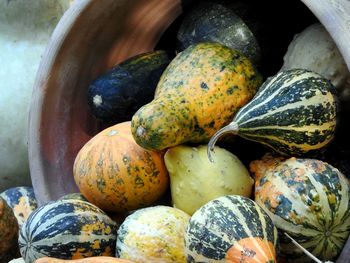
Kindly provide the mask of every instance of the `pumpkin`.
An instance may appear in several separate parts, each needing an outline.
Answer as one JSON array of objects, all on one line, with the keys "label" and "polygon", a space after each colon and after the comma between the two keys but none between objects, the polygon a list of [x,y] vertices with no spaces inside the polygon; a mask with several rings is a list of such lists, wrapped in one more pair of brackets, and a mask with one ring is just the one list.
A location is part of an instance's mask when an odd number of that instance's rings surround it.
[{"label": "pumpkin", "polygon": [[116,253],[117,257],[128,259],[137,262],[161,262],[165,263],[170,262],[178,262],[176,263],[186,262],[184,251],[184,237],[185,229],[188,223],[190,216],[178,209],[166,206],[159,205],[140,209],[129,215],[119,228],[116,249]]},{"label": "pumpkin", "polygon": [[18,223],[16,218],[12,210],[2,197],[0,197],[0,262],[4,262],[11,258],[8,258],[13,251],[17,244],[18,232]]},{"label": "pumpkin", "polygon": [[168,187],[169,183],[169,177],[163,160],[164,153],[146,150],[136,144],[131,133],[130,122],[123,122],[110,127],[100,132],[84,145],[77,155],[74,163],[73,172],[75,181],[80,191],[88,201],[109,212],[123,212],[132,210],[149,205],[161,197]]},{"label": "pumpkin", "polygon": [[302,69],[293,69],[282,71],[265,81],[254,98],[247,104],[240,109],[234,117],[232,122],[215,133],[208,144],[208,151],[209,157],[217,140],[223,135],[229,133],[236,134],[246,139],[258,142],[283,155],[294,155],[298,156],[307,154],[311,155],[316,154],[330,143],[334,136],[336,124],[337,110],[337,101],[335,88],[327,79],[316,73]]},{"label": "pumpkin", "polygon": [[90,203],[84,201],[71,199],[65,200],[52,201],[40,207],[33,212],[22,226],[18,240],[21,254],[26,262],[32,262],[42,257],[48,256],[63,259],[76,259],[95,256],[113,256],[115,252],[115,248],[117,228],[117,224],[104,213],[101,209]]},{"label": "pumpkin", "polygon": [[161,75],[166,67],[170,62],[172,56],[165,51],[159,50],[140,54],[130,58],[123,62],[113,67],[111,70],[100,76],[91,83],[88,90],[88,103],[95,117],[105,122],[114,124],[130,120],[132,116],[139,108],[153,99],[156,87]]},{"label": "pumpkin", "polygon": [[160,150],[186,143],[196,143],[207,142],[217,129],[228,123],[238,109],[248,102],[254,95],[261,82],[261,77],[250,61],[239,52],[217,43],[198,43],[179,53],[171,62],[162,75],[157,87],[154,100],[140,108],[133,116],[131,121],[132,133],[137,143],[143,148],[155,150]]},{"label": "pumpkin", "polygon": [[[323,261],[331,260],[335,260],[340,253],[350,233],[350,185],[348,180],[337,169],[322,161],[315,159],[303,159],[294,157],[286,159],[271,160],[271,157],[266,157],[266,164],[264,159],[251,162],[251,171],[256,175],[255,201],[264,208],[271,218],[276,226],[281,232],[285,232],[293,238],[303,247],[315,256]],[[306,262],[308,259],[301,250],[294,246],[286,237],[281,238],[281,252],[291,259],[295,262]]]},{"label": "pumpkin", "polygon": [[38,207],[37,201],[35,197],[34,191],[32,187],[26,187],[22,186],[20,187],[16,187],[10,188],[1,193],[0,195],[7,203],[11,207],[18,222],[20,228],[27,219],[32,212]]},{"label": "pumpkin", "polygon": [[211,1],[203,1],[195,4],[190,11],[185,14],[177,34],[178,48],[181,51],[187,48],[191,45],[202,42],[217,42],[241,52],[255,64],[259,64],[261,57],[261,52],[259,44],[253,33],[247,25],[234,11],[229,4],[219,1],[215,2]]},{"label": "pumpkin", "polygon": [[112,257],[102,256],[98,256],[96,257],[90,257],[81,259],[67,260],[60,259],[56,258],[48,257],[44,257],[36,260],[35,263],[132,263],[132,261],[118,258]]},{"label": "pumpkin", "polygon": [[195,212],[191,218],[185,232],[185,250],[187,257],[187,262],[230,262],[234,263],[243,262],[269,263],[276,262],[276,254],[278,250],[278,239],[277,230],[269,216],[264,212],[262,208],[249,198],[237,195],[226,195],[210,201]]},{"label": "pumpkin", "polygon": [[215,162],[210,162],[207,157],[206,145],[202,145],[197,147],[192,147],[183,145],[179,145],[168,149],[164,157],[166,166],[170,176],[170,186],[172,199],[174,207],[178,208],[191,215],[204,204],[211,200],[224,195],[235,194],[250,197],[252,192],[252,188],[254,181],[250,176],[247,169],[237,157],[230,152],[222,148],[216,147],[215,154]]}]

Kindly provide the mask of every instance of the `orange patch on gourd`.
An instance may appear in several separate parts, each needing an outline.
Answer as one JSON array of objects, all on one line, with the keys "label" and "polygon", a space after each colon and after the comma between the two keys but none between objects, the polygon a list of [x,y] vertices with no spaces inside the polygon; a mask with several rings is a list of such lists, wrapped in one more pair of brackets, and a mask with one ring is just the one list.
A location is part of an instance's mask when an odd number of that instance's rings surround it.
[{"label": "orange patch on gourd", "polygon": [[264,240],[258,237],[248,237],[238,241],[227,251],[225,259],[227,263],[269,263],[276,262],[276,251],[274,245],[270,241]]}]

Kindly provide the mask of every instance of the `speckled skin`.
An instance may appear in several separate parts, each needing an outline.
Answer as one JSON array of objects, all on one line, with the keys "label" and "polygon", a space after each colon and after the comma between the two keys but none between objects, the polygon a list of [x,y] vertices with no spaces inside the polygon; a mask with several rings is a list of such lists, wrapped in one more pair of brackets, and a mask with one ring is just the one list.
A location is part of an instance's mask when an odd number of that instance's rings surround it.
[{"label": "speckled skin", "polygon": [[12,209],[18,221],[19,229],[25,221],[29,216],[38,206],[37,201],[35,197],[34,191],[32,187],[25,187],[16,187],[10,188],[1,193],[0,195],[7,203]]},{"label": "speckled skin", "polygon": [[[251,199],[237,195],[227,195],[210,201],[195,212],[191,218],[185,233],[185,250],[187,258],[187,262],[214,262],[218,263],[235,262],[253,262],[266,263],[275,263],[278,250],[278,239],[277,230],[272,221],[264,210]],[[243,257],[239,258],[245,261],[233,261],[237,253],[237,249],[244,253],[250,252],[251,257]],[[250,258],[252,261],[247,260]]]},{"label": "speckled skin", "polygon": [[[349,181],[337,169],[326,163],[315,159],[307,159],[291,158],[284,160],[279,158],[274,161],[271,156],[267,156],[261,160],[257,160],[251,163],[250,167],[251,171],[256,176],[255,201],[264,208],[280,230],[285,231],[297,241],[301,245],[322,261],[335,260],[341,251],[350,233],[350,188]],[[292,262],[306,262],[310,261],[308,257],[295,246],[291,244],[289,239],[281,238],[281,251],[289,258],[293,259]]]},{"label": "speckled skin", "polygon": [[130,126],[130,122],[124,122],[110,127],[102,131],[85,144],[76,157],[73,169],[73,173],[75,181],[80,191],[88,201],[96,205],[105,211],[112,212],[123,212],[132,210],[149,205],[161,197],[166,190],[169,184],[169,177],[163,159],[165,153],[145,150],[136,144],[131,134]]},{"label": "speckled skin", "polygon": [[36,260],[35,263],[133,263],[133,262],[128,260],[116,258],[114,257],[99,256],[97,257],[91,257],[80,259],[70,260],[66,260],[48,257],[44,257]]},{"label": "speckled skin", "polygon": [[186,263],[184,251],[184,237],[185,229],[191,216],[178,209],[171,207],[159,205],[138,210],[127,217],[118,230],[117,247],[117,257],[128,259],[140,263],[158,262],[167,263]]},{"label": "speckled skin", "polygon": [[16,218],[12,210],[8,205],[3,198],[0,197],[0,262],[4,262],[6,255],[13,251],[9,251],[15,249],[17,245],[18,231],[18,223]]},{"label": "speckled skin", "polygon": [[77,259],[95,256],[113,256],[115,252],[116,235],[118,225],[96,206],[84,201],[71,199],[67,200],[52,201],[40,207],[32,213],[22,227],[20,233],[18,240],[22,257],[28,262],[33,262],[37,259],[46,256],[64,259]]},{"label": "speckled skin", "polygon": [[173,146],[188,142],[207,142],[214,133],[223,126],[229,123],[237,111],[253,97],[261,83],[261,77],[249,60],[240,53],[217,43],[199,43],[188,48],[175,57],[164,72],[157,86],[154,100],[139,109],[132,118],[132,133],[137,143],[147,149],[161,150]]}]

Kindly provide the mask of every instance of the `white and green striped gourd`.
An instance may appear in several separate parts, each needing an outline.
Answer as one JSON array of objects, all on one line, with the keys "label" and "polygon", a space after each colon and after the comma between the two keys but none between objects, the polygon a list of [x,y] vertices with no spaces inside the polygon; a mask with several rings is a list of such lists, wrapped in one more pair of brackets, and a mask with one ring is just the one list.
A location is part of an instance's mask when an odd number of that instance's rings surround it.
[{"label": "white and green striped gourd", "polygon": [[314,72],[302,69],[293,69],[282,71],[265,81],[253,99],[239,110],[231,123],[217,131],[212,137],[208,145],[208,152],[209,158],[216,142],[223,134],[230,133],[236,134],[243,138],[261,143],[281,154],[298,156],[306,154],[313,154],[326,146],[333,139],[336,125],[337,105],[336,89],[329,80]]}]

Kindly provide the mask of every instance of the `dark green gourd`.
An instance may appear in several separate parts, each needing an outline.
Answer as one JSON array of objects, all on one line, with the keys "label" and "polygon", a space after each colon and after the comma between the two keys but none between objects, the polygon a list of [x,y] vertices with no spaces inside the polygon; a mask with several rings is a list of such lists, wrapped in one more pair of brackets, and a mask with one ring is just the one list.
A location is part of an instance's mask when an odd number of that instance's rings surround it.
[{"label": "dark green gourd", "polygon": [[178,46],[178,50],[182,51],[191,45],[201,42],[217,42],[234,49],[238,50],[251,60],[253,64],[258,65],[261,59],[261,51],[258,42],[253,33],[247,25],[234,11],[228,4],[222,1],[221,2],[203,1],[193,6],[193,7],[185,16],[177,34]]},{"label": "dark green gourd", "polygon": [[162,50],[140,54],[129,59],[117,65],[112,69],[92,82],[88,90],[88,103],[91,109],[92,113],[96,118],[108,123],[118,123],[130,120],[133,114],[143,105],[149,102],[153,99],[156,86],[162,73],[170,62],[172,58],[171,54]]},{"label": "dark green gourd", "polygon": [[282,71],[273,77],[269,78],[261,87],[253,99],[239,110],[230,124],[222,128],[213,135],[208,145],[208,154],[210,159],[210,154],[218,138],[227,133],[231,133],[236,134],[246,139],[261,143],[281,154],[298,156],[306,154],[314,154],[325,147],[333,139],[336,126],[337,106],[336,90],[334,86],[327,80],[318,74],[313,72],[302,69],[291,69],[293,70]]}]

